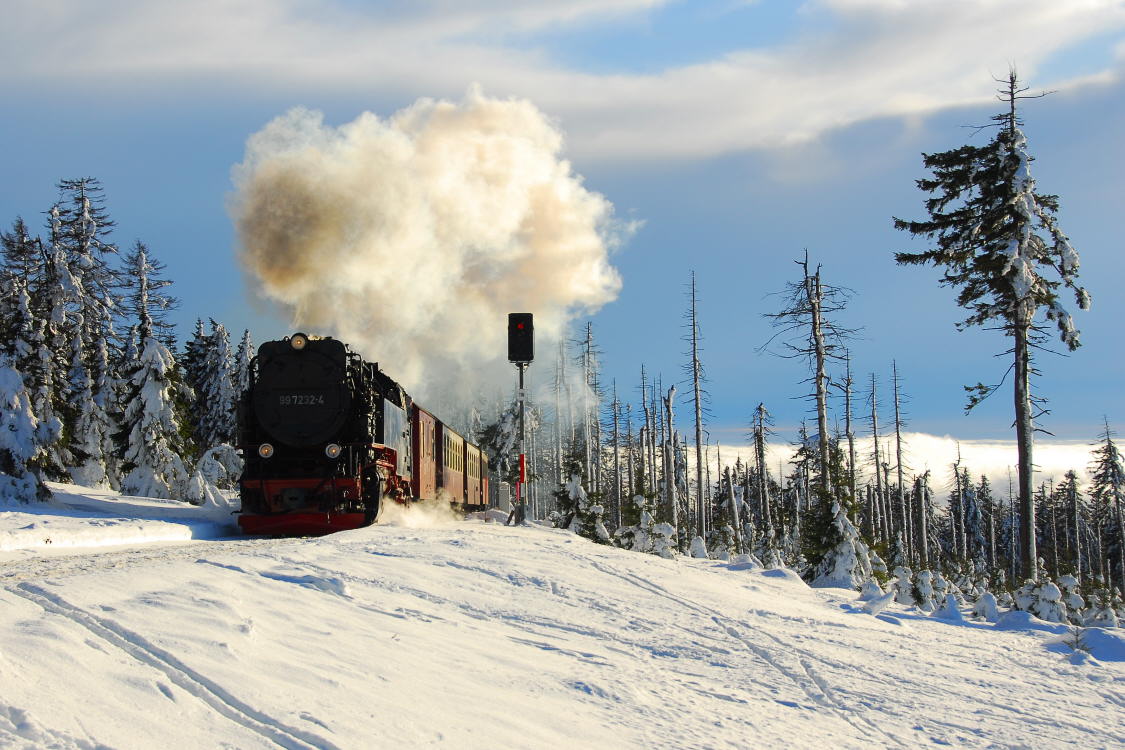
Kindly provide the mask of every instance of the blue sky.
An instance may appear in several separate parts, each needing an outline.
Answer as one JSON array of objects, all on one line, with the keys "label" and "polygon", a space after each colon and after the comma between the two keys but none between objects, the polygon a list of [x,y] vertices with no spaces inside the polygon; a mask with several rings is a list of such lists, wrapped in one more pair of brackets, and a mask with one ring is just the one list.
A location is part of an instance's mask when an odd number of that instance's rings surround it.
[{"label": "blue sky", "polygon": [[782,436],[806,414],[802,365],[757,351],[771,334],[765,319],[806,247],[828,280],[856,292],[842,323],[864,329],[852,346],[855,376],[864,383],[873,371],[886,390],[892,358],[900,364],[912,429],[967,438],[1008,437],[1011,397],[1004,391],[966,418],[961,385],[1000,378],[1006,341],[991,331],[955,332],[959,311],[933,269],[896,267],[891,253],[918,245],[891,227],[891,217],[922,218],[921,155],[966,143],[996,109],[994,80],[1013,62],[1030,86],[1056,92],[1023,109],[1040,189],[1061,196],[1060,223],[1083,258],[1082,279],[1095,297],[1092,311],[1076,316],[1085,346],[1070,357],[1041,356],[1039,392],[1052,402],[1044,426],[1062,438],[1093,438],[1103,416],[1125,425],[1122,337],[1124,261],[1116,218],[1122,200],[1125,159],[1125,3],[1108,1],[818,0],[807,2],[588,0],[524,3],[439,1],[366,3],[355,0],[205,0],[190,5],[133,0],[32,2],[9,0],[0,34],[1,162],[0,221],[7,226],[18,215],[39,227],[59,179],[92,174],[103,182],[121,246],[142,238],[167,265],[183,304],[177,316],[185,333],[197,315],[252,329],[258,340],[287,332],[289,323],[251,298],[236,258],[230,217],[231,167],[242,160],[247,137],[293,106],[310,107],[340,125],[369,110],[385,118],[422,97],[460,99],[475,82],[490,96],[527,98],[566,134],[565,154],[590,189],[605,195],[621,218],[642,224],[611,260],[624,281],[621,294],[592,317],[609,378],[632,394],[642,362],[667,382],[680,380],[685,289],[691,270],[697,274],[712,414],[711,433],[723,441],[742,436],[753,407],[761,400],[775,413]]}]

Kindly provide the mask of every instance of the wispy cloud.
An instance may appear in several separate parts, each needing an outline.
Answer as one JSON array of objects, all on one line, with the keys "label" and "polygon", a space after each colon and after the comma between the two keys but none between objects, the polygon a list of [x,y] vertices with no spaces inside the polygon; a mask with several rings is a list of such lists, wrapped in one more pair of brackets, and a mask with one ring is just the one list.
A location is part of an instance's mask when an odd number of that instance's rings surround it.
[{"label": "wispy cloud", "polygon": [[[528,97],[565,123],[572,152],[588,156],[632,158],[707,156],[810,139],[828,130],[876,117],[902,116],[985,100],[993,94],[990,74],[1002,75],[1013,61],[1030,81],[1055,89],[1068,83],[1051,79],[1050,57],[1125,26],[1125,5],[1119,0],[810,0],[796,10],[804,20],[794,35],[770,46],[725,53],[705,62],[647,74],[594,74],[569,68],[526,39],[543,30],[642,20],[665,4],[659,0],[583,0],[513,4],[490,0],[470,4],[449,0],[382,3],[377,8],[342,0],[201,0],[192,4],[135,0],[28,2],[8,1],[0,34],[0,86],[44,90],[67,86],[134,87],[141,83],[201,81],[218,90],[284,92],[298,102],[313,92],[360,98],[376,94],[412,99],[420,95],[455,97],[476,81],[491,95]],[[1104,80],[1106,71],[1093,71],[1085,80]]]}]

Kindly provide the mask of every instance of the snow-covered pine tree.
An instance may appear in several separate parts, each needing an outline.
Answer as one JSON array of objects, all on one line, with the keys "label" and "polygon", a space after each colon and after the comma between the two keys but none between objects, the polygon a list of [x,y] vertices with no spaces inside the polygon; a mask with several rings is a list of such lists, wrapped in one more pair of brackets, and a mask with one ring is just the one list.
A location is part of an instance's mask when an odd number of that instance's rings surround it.
[{"label": "snow-covered pine tree", "polygon": [[[1057,197],[1038,193],[1029,169],[1032,161],[1016,110],[1017,101],[1026,97],[1013,69],[1000,95],[1008,110],[992,118],[1000,128],[994,139],[984,146],[965,146],[942,153],[924,155],[924,165],[933,172],[933,177],[917,181],[919,188],[933,196],[926,201],[929,221],[894,220],[898,229],[933,240],[937,247],[920,252],[899,252],[894,255],[899,264],[932,264],[943,269],[941,284],[959,289],[957,303],[971,313],[957,325],[961,328],[977,325],[998,325],[1013,341],[1020,522],[1021,566],[1024,576],[1036,575],[1035,512],[1032,495],[1033,408],[1030,387],[1032,334],[1038,329],[1037,313],[1044,309],[1046,319],[1057,324],[1062,341],[1071,351],[1080,345],[1079,334],[1059,298],[1060,285],[1072,290],[1081,309],[1089,308],[1089,294],[1076,283],[1080,258],[1056,223]],[[969,410],[1000,386],[969,386]],[[1058,278],[1044,275],[1051,270]]]},{"label": "snow-covered pine tree", "polygon": [[162,265],[150,258],[146,247],[138,241],[127,259],[127,275],[133,291],[124,306],[137,321],[138,358],[125,374],[127,394],[121,428],[115,436],[119,447],[123,473],[121,488],[125,494],[167,498],[178,495],[187,479],[183,459],[186,452],[174,401],[177,384],[176,364],[172,353],[158,335],[165,312],[171,307],[173,300],[159,291],[170,283],[159,276]]}]

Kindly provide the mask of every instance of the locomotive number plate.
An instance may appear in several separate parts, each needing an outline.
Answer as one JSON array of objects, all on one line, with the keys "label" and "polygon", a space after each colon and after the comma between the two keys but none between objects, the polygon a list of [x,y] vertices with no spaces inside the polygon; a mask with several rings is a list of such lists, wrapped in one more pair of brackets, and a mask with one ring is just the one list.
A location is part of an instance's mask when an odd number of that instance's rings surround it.
[{"label": "locomotive number plate", "polygon": [[321,406],[325,404],[325,398],[323,394],[308,394],[293,393],[289,394],[279,394],[279,406]]}]

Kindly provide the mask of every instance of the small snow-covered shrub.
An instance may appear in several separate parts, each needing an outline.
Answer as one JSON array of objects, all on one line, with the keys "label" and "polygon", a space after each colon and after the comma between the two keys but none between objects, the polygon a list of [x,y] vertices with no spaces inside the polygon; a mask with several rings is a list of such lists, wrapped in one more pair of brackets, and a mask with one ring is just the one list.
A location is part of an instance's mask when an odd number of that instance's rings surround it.
[{"label": "small snow-covered shrub", "polygon": [[919,573],[917,578],[917,582],[914,588],[914,594],[919,607],[923,612],[930,613],[934,611],[935,605],[934,596],[935,598],[934,575],[931,571],[926,570]]},{"label": "small snow-covered shrub", "polygon": [[915,597],[912,571],[908,568],[904,566],[897,566],[894,571],[896,578],[892,585],[895,595],[895,601],[900,604],[911,606],[915,605],[917,601]]},{"label": "small snow-covered shrub", "polygon": [[991,622],[996,622],[999,617],[999,611],[997,599],[994,595],[986,591],[977,600],[972,610],[973,616]]},{"label": "small snow-covered shrub", "polygon": [[675,527],[667,522],[656,524],[653,528],[652,536],[653,542],[653,553],[667,559],[673,558],[676,552],[676,547],[677,539]]},{"label": "small snow-covered shrub", "polygon": [[1034,592],[1034,600],[1031,610],[1034,615],[1044,621],[1055,623],[1068,623],[1066,607],[1062,600],[1062,592],[1056,584],[1046,579]]}]

